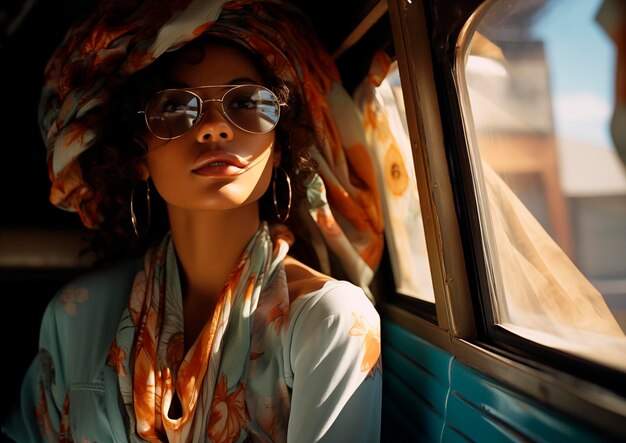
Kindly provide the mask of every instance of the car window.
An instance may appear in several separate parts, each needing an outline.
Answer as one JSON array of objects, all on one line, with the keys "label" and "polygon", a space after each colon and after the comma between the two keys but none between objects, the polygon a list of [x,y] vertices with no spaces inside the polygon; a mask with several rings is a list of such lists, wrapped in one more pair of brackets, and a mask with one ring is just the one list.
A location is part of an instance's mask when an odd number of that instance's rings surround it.
[{"label": "car window", "polygon": [[491,279],[490,298],[495,323],[509,331],[542,344],[579,355],[624,370],[626,366],[626,169],[617,154],[609,131],[614,99],[616,48],[598,22],[597,16],[602,0],[500,0],[487,3],[459,44],[457,80],[463,98],[461,103],[471,158],[485,252]]}]

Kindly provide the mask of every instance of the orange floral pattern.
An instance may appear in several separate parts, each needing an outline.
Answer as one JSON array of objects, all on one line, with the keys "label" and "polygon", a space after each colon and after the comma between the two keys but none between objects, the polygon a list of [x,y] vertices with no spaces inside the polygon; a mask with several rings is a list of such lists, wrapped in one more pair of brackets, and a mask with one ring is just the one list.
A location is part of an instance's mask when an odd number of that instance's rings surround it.
[{"label": "orange floral pattern", "polygon": [[77,287],[73,285],[69,285],[63,289],[60,295],[60,300],[67,314],[74,317],[77,315],[78,305],[87,302],[89,298],[89,294],[87,289],[83,287]]},{"label": "orange floral pattern", "polygon": [[374,369],[379,363],[381,350],[380,337],[380,330],[379,326],[370,326],[366,318],[357,313],[353,312],[355,319],[355,321],[348,333],[352,336],[363,336],[363,357],[361,362],[360,369],[363,372],[367,372],[373,376]]},{"label": "orange floral pattern", "polygon": [[[269,342],[267,334],[261,334],[258,348],[249,349],[248,359],[241,360],[238,346],[224,350],[222,343],[228,326],[234,322],[235,331],[247,327],[254,338],[253,331],[270,330],[275,340],[281,332],[288,312],[288,296],[285,283],[276,283],[283,280],[282,261],[289,248],[289,235],[271,240],[267,224],[263,223],[251,241],[232,271],[215,308],[213,316],[188,351],[184,355],[182,314],[173,309],[182,305],[171,297],[181,297],[166,290],[163,280],[169,258],[173,256],[173,245],[169,233],[158,247],[146,254],[145,269],[136,275],[128,306],[128,315],[124,316],[115,341],[109,352],[111,365],[122,366],[117,372],[123,399],[132,422],[131,432],[144,439],[154,441],[165,439],[183,441],[201,431],[217,442],[236,441],[242,432],[247,432],[248,413],[246,403],[245,378],[235,378],[228,389],[230,374],[222,370],[222,362],[238,361],[242,364],[247,360],[256,368],[258,364],[267,364],[265,349]],[[181,416],[172,418],[168,413],[175,395],[180,402]],[[124,356],[119,349],[130,347],[134,350],[130,356]],[[194,417],[208,417],[207,423]],[[233,318],[233,310],[239,313]],[[252,316],[252,312],[264,313]],[[273,279],[274,271],[279,278]],[[123,355],[123,362],[117,361]],[[254,317],[254,325],[249,323]]]},{"label": "orange floral pattern", "polygon": [[47,441],[53,441],[61,443],[70,443],[73,441],[69,431],[69,412],[70,404],[69,395],[66,395],[64,399],[63,406],[60,412],[60,423],[58,433],[55,429],[50,419],[46,397],[43,391],[39,391],[39,402],[35,411],[35,415],[39,425],[40,434],[45,437]]},{"label": "orange floral pattern", "polygon": [[409,178],[402,155],[394,141],[389,146],[388,150],[385,156],[384,165],[384,176],[385,182],[392,193],[397,196],[401,196],[406,190],[409,184]]},{"label": "orange floral pattern", "polygon": [[123,363],[126,357],[126,353],[124,349],[118,346],[116,341],[114,339],[111,345],[107,358],[107,364],[115,370],[117,374],[124,376],[127,374],[124,368]]},{"label": "orange floral pattern", "polygon": [[237,440],[242,430],[247,419],[247,413],[245,405],[245,385],[238,386],[231,394],[228,394],[226,376],[222,375],[215,389],[214,397],[208,427],[207,435],[212,441],[216,442],[231,443]]},{"label": "orange floral pattern", "polygon": [[287,325],[287,321],[289,313],[289,306],[280,302],[279,304],[273,307],[268,316],[267,320],[267,324],[269,325],[273,324],[276,334],[280,333],[281,329]]}]

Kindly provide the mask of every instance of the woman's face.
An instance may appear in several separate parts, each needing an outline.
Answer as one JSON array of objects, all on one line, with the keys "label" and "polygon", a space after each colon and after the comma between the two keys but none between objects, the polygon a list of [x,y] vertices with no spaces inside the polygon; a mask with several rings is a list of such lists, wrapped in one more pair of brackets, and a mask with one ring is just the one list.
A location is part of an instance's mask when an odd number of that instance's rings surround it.
[{"label": "woman's face", "polygon": [[[203,104],[203,115],[200,121],[180,137],[170,140],[161,140],[146,130],[146,142],[149,150],[146,159],[147,171],[158,191],[170,207],[186,210],[226,210],[256,203],[266,190],[271,180],[273,161],[277,165],[280,160],[278,150],[275,155],[275,131],[259,134],[246,132],[231,123],[221,112],[220,102],[210,101]],[[205,45],[204,57],[199,57],[197,50],[189,50],[175,61],[168,80],[176,87],[185,88],[214,85],[247,84],[261,84],[261,77],[254,64],[243,52],[231,47],[212,43]],[[220,98],[226,89],[220,88],[193,89],[203,100]]]}]

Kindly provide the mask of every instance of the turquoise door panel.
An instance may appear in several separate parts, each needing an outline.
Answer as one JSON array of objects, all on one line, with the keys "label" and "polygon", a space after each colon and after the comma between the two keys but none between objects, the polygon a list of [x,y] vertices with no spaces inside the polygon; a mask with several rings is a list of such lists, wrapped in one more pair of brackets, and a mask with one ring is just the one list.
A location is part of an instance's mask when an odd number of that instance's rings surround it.
[{"label": "turquoise door panel", "polygon": [[434,442],[439,441],[444,422],[445,404],[449,386],[447,373],[451,358],[449,354],[431,345],[427,342],[390,322],[383,321],[382,330],[383,392],[383,418],[382,441],[391,441]]},{"label": "turquoise door panel", "polygon": [[427,341],[411,333],[405,329],[387,320],[383,320],[381,333],[383,346],[391,348],[402,354],[418,368],[425,372],[423,373],[433,381],[447,387],[448,381],[448,371],[450,362],[452,355],[434,346]]},{"label": "turquoise door panel", "polygon": [[396,403],[394,400],[387,396],[383,396],[382,409],[382,417],[381,442],[424,441],[436,441],[433,436],[428,434],[428,431],[420,427],[426,422],[422,420],[413,420],[411,415],[406,413],[404,409],[404,405]]},{"label": "turquoise door panel", "polygon": [[[411,436],[418,435],[426,441],[437,441],[439,437],[444,420],[443,414],[432,409],[429,404],[425,403],[422,397],[415,394],[415,389],[402,382],[392,371],[388,371],[384,369],[383,389],[391,394],[384,398],[399,409],[398,415],[404,418],[414,425],[410,428]],[[387,407],[384,403],[383,409]]]},{"label": "turquoise door panel", "polygon": [[527,398],[460,362],[454,356],[384,318],[382,324],[383,394],[383,415],[382,442],[435,442],[547,442],[604,442],[608,441],[601,433],[554,410],[545,407],[535,400]]},{"label": "turquoise door panel", "polygon": [[447,407],[447,426],[463,430],[464,434],[475,440],[481,440],[487,435],[495,434],[505,437],[503,441],[518,441],[518,436],[524,436],[524,440],[551,442],[565,441],[570,442],[594,442],[607,441],[603,437],[579,423],[557,412],[546,408],[534,400],[521,396],[463,364],[455,360],[451,373],[451,394]]},{"label": "turquoise door panel", "polygon": [[513,428],[508,428],[505,423],[498,420],[483,411],[463,402],[458,396],[452,395],[449,400],[448,419],[442,437],[442,441],[458,441],[459,438],[463,438],[467,441],[488,442],[526,442],[529,440],[523,437]]},{"label": "turquoise door panel", "polygon": [[445,400],[448,389],[448,385],[447,380],[442,381],[438,379],[431,373],[426,371],[413,360],[418,356],[416,356],[411,359],[390,346],[386,346],[384,353],[385,371],[391,373],[403,383],[405,388],[411,392],[406,395],[413,395],[431,411],[442,417],[445,410]]}]

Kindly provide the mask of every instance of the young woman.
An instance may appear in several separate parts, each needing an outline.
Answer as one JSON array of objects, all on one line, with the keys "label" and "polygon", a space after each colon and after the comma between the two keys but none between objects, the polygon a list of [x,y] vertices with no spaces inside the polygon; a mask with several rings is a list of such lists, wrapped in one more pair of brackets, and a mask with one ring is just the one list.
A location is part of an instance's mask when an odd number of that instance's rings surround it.
[{"label": "young woman", "polygon": [[[326,162],[323,150],[342,152],[345,141],[329,111],[329,95],[341,93],[332,63],[312,36],[306,20],[286,2],[271,1],[191,2],[184,9],[154,1],[133,7],[104,2],[91,17],[73,27],[47,67],[40,117],[50,154],[53,203],[79,213],[85,225],[97,230],[96,247],[117,260],[67,284],[50,303],[42,321],[39,352],[24,379],[20,406],[2,429],[15,441],[154,441],[187,442],[295,441],[375,441],[379,440],[381,401],[380,334],[378,313],[361,288],[347,281],[336,280],[314,269],[321,264],[316,254],[308,254],[306,233],[314,214],[325,235],[343,236],[325,202],[323,182],[315,167]],[[375,263],[380,251],[380,229],[364,229],[358,256]],[[373,185],[368,200],[377,201]]]}]

